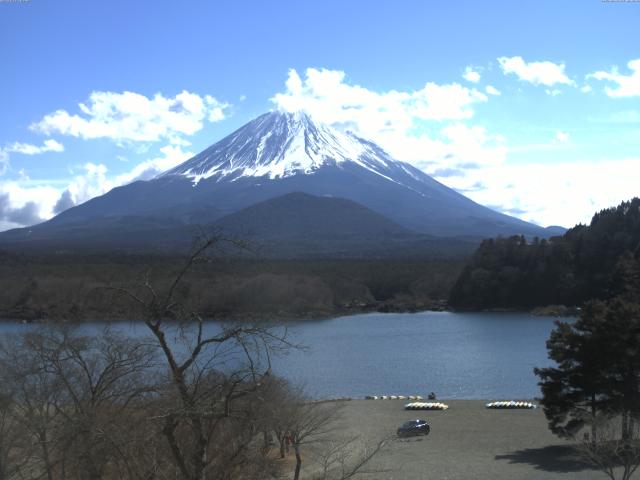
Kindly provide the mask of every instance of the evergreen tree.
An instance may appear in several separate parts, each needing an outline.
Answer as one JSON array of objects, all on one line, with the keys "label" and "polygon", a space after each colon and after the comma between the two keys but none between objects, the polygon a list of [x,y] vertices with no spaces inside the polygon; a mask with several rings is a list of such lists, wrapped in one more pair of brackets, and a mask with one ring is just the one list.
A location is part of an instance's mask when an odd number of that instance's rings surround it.
[{"label": "evergreen tree", "polygon": [[[613,465],[623,466],[623,478],[629,478],[640,463],[640,440],[637,422],[640,418],[640,304],[632,302],[628,296],[615,298],[608,302],[593,301],[586,304],[579,319],[574,322],[558,322],[547,343],[550,358],[556,362],[556,367],[534,369],[539,378],[543,397],[541,401],[551,431],[560,436],[574,438],[586,426],[591,427],[585,447],[590,459],[614,478]],[[611,434],[614,423],[617,427],[615,439]]]},{"label": "evergreen tree", "polygon": [[471,310],[493,308],[529,309],[533,307],[562,304],[576,306],[590,299],[608,300],[616,296],[634,294],[636,299],[640,294],[640,198],[635,198],[616,207],[595,214],[589,226],[577,225],[562,236],[544,240],[535,239],[527,240],[520,236],[484,240],[461,273],[451,291],[450,302],[455,308]]},{"label": "evergreen tree", "polygon": [[549,358],[556,363],[556,367],[534,369],[535,374],[540,377],[540,385],[543,397],[541,402],[552,432],[562,437],[572,437],[586,425],[591,425],[593,438],[597,438],[596,419],[599,412],[609,410],[612,400],[607,387],[604,373],[608,364],[608,359],[603,354],[602,338],[598,333],[601,329],[600,321],[607,306],[600,302],[592,302],[586,305],[579,320],[572,323],[558,321],[547,343]]}]

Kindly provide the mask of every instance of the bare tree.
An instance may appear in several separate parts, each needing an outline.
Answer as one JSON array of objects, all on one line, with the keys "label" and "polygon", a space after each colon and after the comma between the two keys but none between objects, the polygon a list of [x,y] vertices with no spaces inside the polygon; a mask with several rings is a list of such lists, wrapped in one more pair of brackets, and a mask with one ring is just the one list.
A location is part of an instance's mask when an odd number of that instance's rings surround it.
[{"label": "bare tree", "polygon": [[298,480],[299,478],[302,466],[302,448],[311,444],[320,442],[326,440],[331,433],[335,431],[335,421],[342,406],[339,402],[312,402],[307,399],[299,398],[290,414],[291,416],[289,431],[289,436],[295,455],[296,461],[294,475],[294,480]]},{"label": "bare tree", "polygon": [[0,367],[2,384],[10,387],[13,393],[13,421],[19,425],[23,433],[28,435],[31,442],[35,447],[29,461],[38,463],[48,480],[53,480],[57,461],[56,447],[58,443],[59,409],[61,394],[61,389],[57,379],[45,370],[41,362],[26,345],[24,336],[14,336],[6,339],[0,345]]},{"label": "bare tree", "polygon": [[106,329],[100,337],[85,337],[73,334],[67,328],[57,331],[35,333],[27,337],[27,343],[42,361],[45,370],[58,379],[63,394],[57,409],[65,423],[65,430],[62,439],[67,457],[75,459],[73,468],[82,472],[82,477],[96,480],[104,477],[110,466],[125,458],[128,435],[122,435],[131,425],[131,405],[138,399],[154,391],[155,386],[147,381],[149,371],[154,361],[154,348]]},{"label": "bare tree", "polygon": [[384,472],[380,469],[369,471],[364,469],[370,462],[385,446],[390,439],[390,436],[381,440],[376,444],[372,446],[362,444],[359,437],[355,436],[330,441],[325,444],[325,448],[319,453],[317,462],[321,468],[319,473],[314,476],[314,480],[346,480],[356,476]]},{"label": "bare tree", "polygon": [[637,422],[632,422],[621,416],[611,416],[604,414],[596,419],[598,436],[594,438],[586,432],[579,444],[579,450],[588,460],[602,471],[612,480],[629,480],[633,475],[640,465],[640,429]]},{"label": "bare tree", "polygon": [[27,465],[32,458],[33,450],[31,447],[28,436],[24,434],[19,423],[16,420],[15,412],[16,404],[15,400],[8,391],[0,392],[0,479],[4,480],[12,478],[20,473]]},{"label": "bare tree", "polygon": [[155,339],[162,354],[168,371],[171,403],[156,417],[163,420],[162,431],[182,479],[201,480],[208,477],[224,478],[239,465],[247,462],[245,458],[255,433],[247,421],[250,417],[245,409],[248,398],[259,391],[270,374],[270,355],[276,350],[289,347],[285,329],[276,331],[265,326],[236,324],[216,325],[207,330],[203,317],[188,309],[178,297],[179,288],[183,279],[196,263],[208,260],[206,253],[226,240],[221,237],[213,237],[205,239],[187,259],[184,265],[165,292],[158,292],[147,278],[140,289],[118,289],[139,307],[145,324]]},{"label": "bare tree", "polygon": [[[153,383],[147,381],[154,356],[153,348],[107,330],[99,337],[84,337],[67,328],[53,328],[28,333],[4,343],[2,350],[3,376],[11,385],[16,399],[12,417],[30,437],[31,443],[39,447],[39,463],[31,462],[30,471],[40,468],[49,480],[74,475],[93,480],[108,478],[114,470],[123,469],[128,465],[129,440],[136,437],[129,434],[136,421],[134,403],[155,390]],[[128,469],[127,478],[148,478]]]},{"label": "bare tree", "polygon": [[261,416],[261,427],[263,431],[263,445],[266,449],[269,444],[269,437],[274,434],[278,444],[279,458],[284,459],[289,452],[290,443],[289,436],[296,416],[294,413],[299,403],[298,394],[298,390],[292,388],[288,381],[274,376],[266,379],[260,392],[258,399],[260,403],[259,413]]},{"label": "bare tree", "polygon": [[[278,406],[272,427],[278,438],[284,437],[285,441],[290,443],[295,455],[295,466],[293,479],[298,480],[301,475],[304,457],[310,458],[308,478],[316,480],[345,480],[360,474],[365,474],[365,468],[386,444],[388,439],[384,438],[374,446],[363,445],[358,436],[344,436],[341,432],[341,415],[344,406],[343,402],[313,401],[306,397],[300,390],[285,384],[274,398],[279,398]],[[280,444],[281,456],[284,451],[282,441]],[[378,468],[377,473],[382,472]]]},{"label": "bare tree", "polygon": [[284,328],[238,323],[209,323],[188,308],[180,282],[221,238],[208,239],[192,254],[166,288],[157,289],[148,278],[137,287],[110,289],[133,301],[146,328],[146,336],[125,335],[107,327],[100,335],[82,335],[80,328],[59,327],[38,329],[0,342],[0,480],[8,478],[106,480],[116,479],[149,480],[179,479],[188,480],[259,480],[280,478],[284,463],[269,453],[272,433],[278,440],[283,458],[290,443],[296,455],[295,479],[299,479],[302,463],[301,448],[324,441],[327,451],[319,468],[325,480],[348,479],[360,471],[378,449],[357,453],[354,439],[341,443],[332,433],[340,404],[312,402],[285,381],[271,375],[271,355],[293,347]]}]

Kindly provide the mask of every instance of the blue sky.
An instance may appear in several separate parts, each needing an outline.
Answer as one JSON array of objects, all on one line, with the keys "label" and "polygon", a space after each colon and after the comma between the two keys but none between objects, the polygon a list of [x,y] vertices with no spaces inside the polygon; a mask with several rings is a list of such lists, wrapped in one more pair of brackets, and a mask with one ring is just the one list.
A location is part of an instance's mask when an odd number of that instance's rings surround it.
[{"label": "blue sky", "polygon": [[0,0],[0,214],[0,230],[34,223],[121,184],[140,178],[145,179],[188,158],[269,109],[306,110],[319,120],[349,128],[381,144],[397,158],[411,162],[480,203],[543,225],[586,223],[594,212],[639,194],[640,155],[640,3],[591,0],[492,2],[298,2],[290,1],[220,2]]}]

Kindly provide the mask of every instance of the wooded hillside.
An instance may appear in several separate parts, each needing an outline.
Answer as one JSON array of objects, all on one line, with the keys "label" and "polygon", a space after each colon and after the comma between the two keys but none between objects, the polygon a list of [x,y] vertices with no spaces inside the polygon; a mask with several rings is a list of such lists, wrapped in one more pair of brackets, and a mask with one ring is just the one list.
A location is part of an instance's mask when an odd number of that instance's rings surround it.
[{"label": "wooded hillside", "polygon": [[635,198],[616,207],[597,212],[588,226],[579,225],[569,230],[562,236],[549,239],[528,241],[522,236],[484,240],[462,272],[451,292],[449,304],[459,309],[487,309],[494,308],[527,309],[538,306],[555,305],[579,305],[588,299],[607,299],[629,289],[637,288],[640,281],[640,198]]}]

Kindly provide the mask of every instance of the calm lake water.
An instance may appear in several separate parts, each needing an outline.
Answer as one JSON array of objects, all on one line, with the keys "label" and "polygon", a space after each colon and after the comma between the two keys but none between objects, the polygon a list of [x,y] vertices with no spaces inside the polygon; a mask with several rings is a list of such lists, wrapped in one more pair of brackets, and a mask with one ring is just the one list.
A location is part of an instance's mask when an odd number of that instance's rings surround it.
[{"label": "calm lake water", "polygon": [[304,383],[309,393],[319,396],[344,396],[424,394],[433,391],[440,398],[479,399],[532,398],[540,394],[533,368],[550,365],[545,344],[553,327],[553,318],[511,313],[471,313],[426,312],[413,314],[370,314],[342,317],[320,322],[299,324],[292,327],[296,339],[311,347],[308,353],[298,353],[277,360],[275,370],[294,380]]},{"label": "calm lake water", "polygon": [[[307,346],[306,351],[296,351],[273,360],[274,372],[304,385],[307,392],[316,397],[426,394],[432,391],[440,398],[481,399],[533,398],[540,395],[532,368],[549,365],[545,345],[553,326],[553,318],[514,313],[470,313],[425,312],[412,314],[367,314],[289,324],[289,332],[295,342]],[[27,327],[18,324],[6,323],[0,326],[0,332],[19,331]],[[117,327],[138,335],[145,330],[124,322]],[[104,324],[91,324],[85,328],[98,333]]]}]

